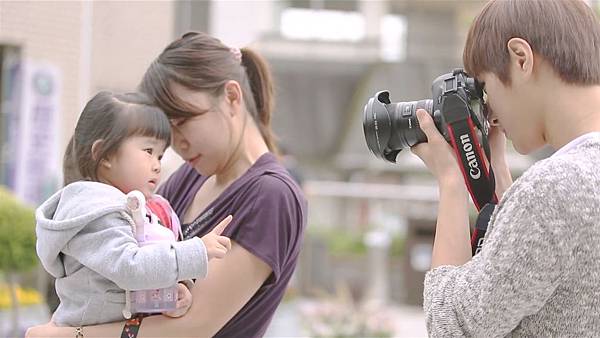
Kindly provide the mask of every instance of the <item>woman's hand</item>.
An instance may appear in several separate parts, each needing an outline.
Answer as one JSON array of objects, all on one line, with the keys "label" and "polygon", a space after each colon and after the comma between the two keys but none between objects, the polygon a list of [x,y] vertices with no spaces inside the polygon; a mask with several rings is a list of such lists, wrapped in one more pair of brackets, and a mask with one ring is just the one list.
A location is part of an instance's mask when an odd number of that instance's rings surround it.
[{"label": "woman's hand", "polygon": [[174,318],[180,317],[186,314],[191,307],[193,298],[191,292],[186,285],[182,283],[178,283],[178,299],[176,303],[176,309],[172,311],[164,312],[163,315]]},{"label": "woman's hand", "polygon": [[223,258],[231,248],[231,243],[229,238],[221,235],[226,226],[230,223],[232,219],[232,215],[229,215],[216,226],[211,231],[211,232],[201,238],[205,245],[207,251],[207,255],[209,260],[213,258]]},{"label": "woman's hand", "polygon": [[452,148],[436,128],[432,118],[424,109],[418,109],[416,113],[420,126],[427,137],[427,143],[422,143],[412,147],[411,151],[421,159],[432,173],[438,179],[440,185],[444,185],[447,183],[464,185],[462,175],[456,157]]}]

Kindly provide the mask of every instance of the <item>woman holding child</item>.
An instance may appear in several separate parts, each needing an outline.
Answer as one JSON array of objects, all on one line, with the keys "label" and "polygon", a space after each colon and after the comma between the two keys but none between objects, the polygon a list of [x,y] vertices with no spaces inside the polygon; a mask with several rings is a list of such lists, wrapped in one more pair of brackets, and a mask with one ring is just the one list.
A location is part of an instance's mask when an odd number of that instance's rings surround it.
[{"label": "woman holding child", "polygon": [[306,223],[307,204],[300,189],[277,159],[275,142],[270,123],[273,103],[271,77],[264,59],[249,49],[236,50],[223,45],[219,40],[202,33],[188,33],[171,43],[150,66],[139,87],[167,116],[171,125],[171,146],[186,162],[159,188],[158,193],[167,199],[180,219],[184,239],[200,237],[210,233],[213,227],[228,215],[234,217],[221,234],[231,239],[231,248],[223,258],[209,261],[206,279],[197,280],[191,291],[193,302],[187,314],[179,318],[153,316],[144,318],[140,325],[131,325],[124,330],[124,321],[80,328],[58,327],[52,324],[31,328],[28,332],[29,337],[46,336],[117,336],[121,334],[140,337],[163,336],[230,337],[234,336],[259,337],[263,335],[283,295],[296,265]]}]

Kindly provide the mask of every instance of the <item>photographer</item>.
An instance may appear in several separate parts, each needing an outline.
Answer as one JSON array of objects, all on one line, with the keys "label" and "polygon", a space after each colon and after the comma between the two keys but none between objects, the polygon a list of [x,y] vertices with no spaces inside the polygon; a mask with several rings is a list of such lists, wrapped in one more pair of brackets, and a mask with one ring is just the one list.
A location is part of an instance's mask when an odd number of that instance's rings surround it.
[{"label": "photographer", "polygon": [[[431,271],[425,277],[424,306],[429,334],[435,337],[465,336],[484,337],[510,336],[579,337],[600,333],[600,149],[600,25],[592,10],[581,0],[507,0],[489,2],[474,21],[468,34],[463,57],[465,70],[483,84],[487,94],[488,118],[492,126],[490,133],[491,164],[496,174],[496,192],[500,201],[490,220],[483,249],[472,258],[469,238],[468,195],[458,163],[452,149],[436,128],[429,114],[420,109],[416,114],[429,142],[415,145],[411,150],[422,159],[439,182],[440,200]],[[527,154],[547,144],[557,151],[554,155],[535,164],[512,184],[506,164],[504,133],[520,154]]]}]

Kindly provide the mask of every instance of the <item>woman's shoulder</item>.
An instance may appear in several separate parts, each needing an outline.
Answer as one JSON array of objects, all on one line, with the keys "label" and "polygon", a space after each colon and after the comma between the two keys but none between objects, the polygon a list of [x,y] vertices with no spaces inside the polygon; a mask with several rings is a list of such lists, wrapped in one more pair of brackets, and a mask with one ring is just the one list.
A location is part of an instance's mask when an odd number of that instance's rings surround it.
[{"label": "woman's shoulder", "polygon": [[257,174],[254,180],[249,180],[255,188],[254,189],[255,193],[258,194],[269,197],[271,199],[292,198],[301,204],[305,204],[306,202],[304,194],[301,188],[291,176],[287,170],[278,162],[273,162],[266,166],[265,166],[261,172]]}]

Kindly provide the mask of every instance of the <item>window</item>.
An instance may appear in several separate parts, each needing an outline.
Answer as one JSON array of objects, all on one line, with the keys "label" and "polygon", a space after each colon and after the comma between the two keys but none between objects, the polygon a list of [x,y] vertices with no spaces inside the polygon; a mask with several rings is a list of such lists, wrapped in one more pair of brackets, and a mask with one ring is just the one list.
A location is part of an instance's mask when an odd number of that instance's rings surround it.
[{"label": "window", "polygon": [[365,20],[363,16],[359,11],[359,5],[357,0],[290,0],[287,8],[282,11],[281,16],[281,35],[289,39],[306,40],[337,41],[347,41],[356,42],[365,38]]},{"label": "window", "polygon": [[294,8],[289,8],[282,11],[281,22],[281,35],[289,39],[308,40],[339,41],[347,41],[356,42],[364,39],[366,33],[364,16],[358,12],[353,12],[326,10],[321,10]]}]

